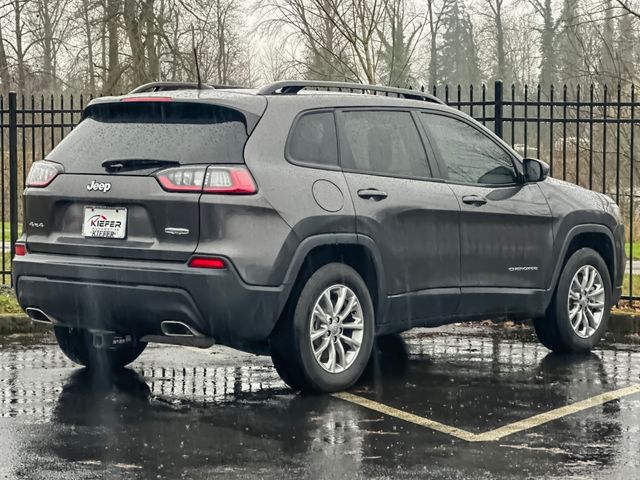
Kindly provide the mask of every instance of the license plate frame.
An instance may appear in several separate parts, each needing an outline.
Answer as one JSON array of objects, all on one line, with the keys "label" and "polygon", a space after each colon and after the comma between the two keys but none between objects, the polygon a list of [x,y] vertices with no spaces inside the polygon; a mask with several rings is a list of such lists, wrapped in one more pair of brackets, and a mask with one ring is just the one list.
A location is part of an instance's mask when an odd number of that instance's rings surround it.
[{"label": "license plate frame", "polygon": [[113,207],[86,205],[84,209],[82,228],[82,236],[86,238],[122,240],[126,238],[128,212],[126,207]]}]

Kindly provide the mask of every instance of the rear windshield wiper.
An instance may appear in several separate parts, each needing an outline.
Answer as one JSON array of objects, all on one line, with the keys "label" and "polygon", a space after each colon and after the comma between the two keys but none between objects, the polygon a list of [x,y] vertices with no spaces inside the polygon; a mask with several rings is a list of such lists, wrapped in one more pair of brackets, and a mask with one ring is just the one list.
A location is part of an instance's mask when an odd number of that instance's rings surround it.
[{"label": "rear windshield wiper", "polygon": [[180,165],[180,162],[171,160],[152,159],[140,158],[130,158],[128,159],[110,159],[103,161],[101,165],[105,168],[106,171],[111,173],[116,172],[140,170],[151,168],[169,166],[176,166]]}]

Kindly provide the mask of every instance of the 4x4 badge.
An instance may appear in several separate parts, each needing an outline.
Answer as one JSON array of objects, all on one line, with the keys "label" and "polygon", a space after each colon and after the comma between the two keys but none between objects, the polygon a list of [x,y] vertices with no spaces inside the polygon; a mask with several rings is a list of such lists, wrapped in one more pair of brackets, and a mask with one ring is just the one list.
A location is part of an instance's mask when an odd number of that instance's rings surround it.
[{"label": "4x4 badge", "polygon": [[111,188],[111,183],[105,182],[97,182],[94,180],[92,180],[91,184],[87,185],[87,190],[90,191],[100,191],[105,193],[109,191]]}]

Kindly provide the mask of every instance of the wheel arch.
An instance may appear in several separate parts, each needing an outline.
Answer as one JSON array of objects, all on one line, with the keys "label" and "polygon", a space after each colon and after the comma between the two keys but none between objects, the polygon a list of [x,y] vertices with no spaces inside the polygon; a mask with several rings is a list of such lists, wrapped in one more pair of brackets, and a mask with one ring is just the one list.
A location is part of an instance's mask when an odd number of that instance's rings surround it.
[{"label": "wheel arch", "polygon": [[286,274],[280,301],[279,316],[285,311],[291,299],[296,297],[304,280],[320,267],[329,263],[338,262],[348,265],[358,272],[368,286],[376,314],[377,323],[381,322],[381,316],[385,309],[386,296],[385,292],[383,268],[380,254],[374,241],[366,236],[355,234],[324,234],[310,237],[301,242],[293,256]]},{"label": "wheel arch", "polygon": [[615,243],[613,235],[610,229],[603,225],[595,224],[585,224],[574,226],[566,237],[557,262],[550,290],[554,291],[563,268],[567,261],[573,253],[581,248],[591,248],[597,252],[603,259],[608,268],[612,286],[614,286],[618,266],[616,260]]}]

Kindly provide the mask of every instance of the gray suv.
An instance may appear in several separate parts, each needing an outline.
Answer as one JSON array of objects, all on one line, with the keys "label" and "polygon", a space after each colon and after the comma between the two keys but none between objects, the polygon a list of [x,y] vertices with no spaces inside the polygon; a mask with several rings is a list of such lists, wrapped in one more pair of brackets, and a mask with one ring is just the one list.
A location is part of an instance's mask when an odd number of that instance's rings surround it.
[{"label": "gray suv", "polygon": [[611,306],[619,300],[624,268],[624,230],[617,205],[608,197],[549,177],[547,164],[535,159],[524,159],[482,125],[431,96],[414,91],[373,86],[287,80],[257,90],[157,83],[142,86],[125,96],[94,99],[85,110],[82,121],[44,160],[33,163],[24,197],[24,233],[16,246],[12,275],[19,303],[33,320],[52,324],[61,349],[72,361],[91,367],[121,367],[135,360],[149,342],[207,347],[215,343],[254,353],[269,353],[279,374],[294,390],[327,392],[345,389],[357,380],[367,365],[376,336],[462,321],[497,317],[532,318],[542,344],[558,352],[588,352],[605,333]]}]

